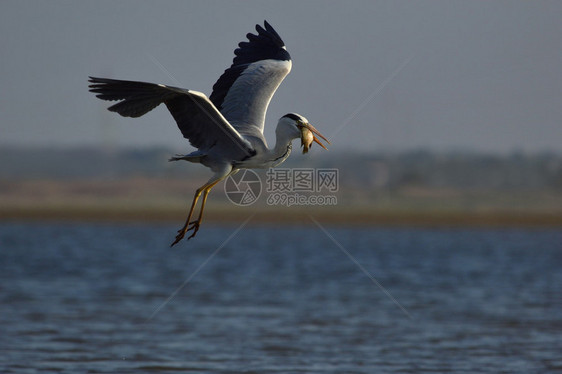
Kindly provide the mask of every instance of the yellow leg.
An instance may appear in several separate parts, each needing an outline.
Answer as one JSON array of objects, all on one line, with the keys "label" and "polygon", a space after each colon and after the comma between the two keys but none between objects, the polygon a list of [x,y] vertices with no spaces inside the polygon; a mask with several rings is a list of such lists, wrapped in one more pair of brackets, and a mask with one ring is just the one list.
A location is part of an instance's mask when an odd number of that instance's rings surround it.
[{"label": "yellow leg", "polygon": [[188,240],[195,236],[199,228],[202,221],[204,211],[208,195],[210,191],[220,180],[209,185],[202,191],[203,193],[203,198],[201,207],[198,219],[196,221],[190,222],[190,227],[185,231],[193,230],[193,232],[188,238]]},{"label": "yellow leg", "polygon": [[[196,190],[190,210],[185,223],[183,227],[179,230],[174,241],[170,246],[173,246],[183,239],[186,233],[190,230],[194,230],[192,234],[187,238],[189,239],[195,236],[198,230],[202,220],[203,212],[208,195],[212,187],[213,187],[227,176],[225,176],[204,185]],[[201,208],[198,219],[196,221],[190,222],[196,205],[201,194],[203,192],[203,199]]]},{"label": "yellow leg", "polygon": [[193,214],[194,209],[200,196],[206,185],[205,185],[200,188],[196,190],[187,219],[183,227],[179,230],[174,242],[170,245],[173,246],[179,242],[185,235],[188,229],[189,223]]}]

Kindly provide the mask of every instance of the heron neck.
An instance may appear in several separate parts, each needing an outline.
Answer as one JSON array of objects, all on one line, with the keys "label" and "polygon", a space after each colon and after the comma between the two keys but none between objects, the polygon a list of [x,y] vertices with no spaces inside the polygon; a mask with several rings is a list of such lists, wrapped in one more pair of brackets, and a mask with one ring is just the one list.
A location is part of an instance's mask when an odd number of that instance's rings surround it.
[{"label": "heron neck", "polygon": [[288,139],[284,136],[280,136],[279,133],[276,137],[276,143],[274,148],[270,152],[271,167],[278,165],[285,161],[289,156],[291,152],[292,148],[292,139]]},{"label": "heron neck", "polygon": [[276,144],[270,155],[270,160],[271,166],[269,167],[274,167],[282,163],[288,158],[290,154],[292,149],[292,145],[291,142],[280,145]]}]

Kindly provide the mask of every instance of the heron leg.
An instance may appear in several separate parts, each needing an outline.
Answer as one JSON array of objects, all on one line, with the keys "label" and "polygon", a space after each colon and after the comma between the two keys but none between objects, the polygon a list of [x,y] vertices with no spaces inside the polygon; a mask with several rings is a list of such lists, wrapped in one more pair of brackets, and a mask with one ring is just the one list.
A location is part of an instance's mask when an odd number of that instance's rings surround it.
[{"label": "heron leg", "polygon": [[188,227],[195,207],[200,196],[202,192],[206,187],[208,185],[205,185],[200,188],[196,190],[187,219],[183,227],[179,230],[174,242],[170,245],[173,246],[179,242],[185,235],[188,230]]},{"label": "heron leg", "polygon": [[[198,230],[202,220],[204,208],[206,203],[207,197],[211,189],[218,183],[231,174],[230,169],[226,174],[222,174],[220,177],[211,179],[209,182],[196,190],[190,210],[185,223],[183,227],[179,230],[174,242],[170,245],[173,246],[183,239],[186,233],[191,230],[194,230],[192,234],[187,238],[189,239],[195,236]],[[196,205],[202,193],[203,193],[203,199],[198,219],[196,221],[190,222]]]},{"label": "heron leg", "polygon": [[217,181],[210,185],[202,191],[203,193],[202,202],[200,211],[199,216],[196,221],[190,222],[190,226],[186,231],[186,232],[192,230],[193,230],[193,232],[188,238],[188,240],[195,236],[199,228],[202,221],[204,211],[208,195],[210,191],[219,181]]}]

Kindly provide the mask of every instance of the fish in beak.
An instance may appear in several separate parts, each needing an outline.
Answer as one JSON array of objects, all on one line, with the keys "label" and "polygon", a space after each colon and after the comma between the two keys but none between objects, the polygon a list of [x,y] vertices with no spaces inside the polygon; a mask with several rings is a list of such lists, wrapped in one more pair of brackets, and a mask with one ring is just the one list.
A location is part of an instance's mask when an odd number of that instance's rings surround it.
[{"label": "fish in beak", "polygon": [[321,134],[320,134],[318,130],[308,123],[300,123],[297,125],[301,132],[301,144],[303,148],[303,154],[307,153],[313,142],[315,142],[323,148],[327,150],[326,146],[320,142],[316,135],[325,141],[329,144],[332,144]]}]

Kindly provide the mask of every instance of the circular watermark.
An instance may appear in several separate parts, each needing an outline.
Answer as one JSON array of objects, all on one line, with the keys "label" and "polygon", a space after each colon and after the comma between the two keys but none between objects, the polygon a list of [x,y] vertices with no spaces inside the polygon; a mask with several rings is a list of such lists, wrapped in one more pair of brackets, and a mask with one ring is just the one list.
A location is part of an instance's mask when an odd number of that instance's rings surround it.
[{"label": "circular watermark", "polygon": [[233,203],[240,206],[247,206],[252,204],[257,201],[261,193],[262,189],[261,179],[259,177],[257,173],[249,169],[242,169],[237,173],[228,177],[224,183],[224,187],[227,198]]}]

